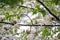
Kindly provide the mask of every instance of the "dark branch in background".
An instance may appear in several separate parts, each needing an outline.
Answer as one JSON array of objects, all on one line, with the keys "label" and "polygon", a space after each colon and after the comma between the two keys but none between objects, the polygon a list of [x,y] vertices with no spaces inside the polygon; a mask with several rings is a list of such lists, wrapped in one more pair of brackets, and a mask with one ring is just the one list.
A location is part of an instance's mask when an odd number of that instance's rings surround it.
[{"label": "dark branch in background", "polygon": [[43,5],[48,12],[60,22],[60,19],[55,15],[46,7],[44,3],[39,0],[36,0],[42,5]]}]

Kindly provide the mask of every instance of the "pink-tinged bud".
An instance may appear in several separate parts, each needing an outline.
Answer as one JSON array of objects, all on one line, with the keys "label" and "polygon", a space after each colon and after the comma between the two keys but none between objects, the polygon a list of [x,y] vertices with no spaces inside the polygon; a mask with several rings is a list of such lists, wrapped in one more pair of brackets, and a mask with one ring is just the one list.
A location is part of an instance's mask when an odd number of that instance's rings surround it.
[{"label": "pink-tinged bud", "polygon": [[5,16],[4,15],[0,15],[0,19],[3,19]]}]

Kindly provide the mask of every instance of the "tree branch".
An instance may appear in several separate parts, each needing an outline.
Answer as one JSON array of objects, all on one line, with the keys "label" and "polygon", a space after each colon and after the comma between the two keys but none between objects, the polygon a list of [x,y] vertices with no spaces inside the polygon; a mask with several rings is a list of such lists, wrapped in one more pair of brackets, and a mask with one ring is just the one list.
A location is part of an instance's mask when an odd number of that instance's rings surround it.
[{"label": "tree branch", "polygon": [[44,3],[39,0],[36,1],[38,2],[42,5],[43,5],[46,10],[54,17],[60,22],[60,19],[54,14],[49,10],[50,9],[46,7]]},{"label": "tree branch", "polygon": [[1,23],[6,24],[15,25],[13,23],[5,22],[0,22]]},{"label": "tree branch", "polygon": [[46,25],[34,24],[31,25],[27,24],[19,24],[17,25],[24,26],[60,26],[60,25]]},{"label": "tree branch", "polygon": [[[46,25],[34,24],[29,24],[31,25],[27,24],[19,24],[17,25],[24,26],[60,26],[60,25]],[[0,22],[1,23],[6,24],[15,25],[13,23],[5,22]]]}]

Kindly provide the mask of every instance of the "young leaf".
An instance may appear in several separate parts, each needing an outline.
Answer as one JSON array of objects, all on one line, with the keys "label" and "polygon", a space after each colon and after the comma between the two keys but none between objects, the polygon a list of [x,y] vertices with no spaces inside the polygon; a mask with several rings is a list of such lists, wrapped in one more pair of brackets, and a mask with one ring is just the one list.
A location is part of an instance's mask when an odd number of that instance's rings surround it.
[{"label": "young leaf", "polygon": [[60,39],[60,33],[57,35],[58,39]]},{"label": "young leaf", "polygon": [[17,33],[17,29],[15,29],[14,32]]},{"label": "young leaf", "polygon": [[0,24],[0,28],[2,28],[2,24]]},{"label": "young leaf", "polygon": [[40,5],[36,5],[35,9],[36,7],[38,11],[41,10]]},{"label": "young leaf", "polygon": [[32,10],[33,14],[33,15],[37,13],[38,11],[39,10],[36,9]]},{"label": "young leaf", "polygon": [[23,4],[25,2],[22,0],[20,0],[20,3]]},{"label": "young leaf", "polygon": [[41,8],[41,12],[44,17],[46,15],[46,11],[42,9]]}]

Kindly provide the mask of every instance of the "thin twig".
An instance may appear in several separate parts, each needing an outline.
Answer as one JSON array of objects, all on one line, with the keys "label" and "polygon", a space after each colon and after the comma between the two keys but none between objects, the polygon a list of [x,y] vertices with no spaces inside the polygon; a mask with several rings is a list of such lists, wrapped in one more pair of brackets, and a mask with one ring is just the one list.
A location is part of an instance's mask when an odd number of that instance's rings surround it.
[{"label": "thin twig", "polygon": [[[17,5],[20,7],[24,8],[28,8],[34,10],[35,10],[35,8],[27,7],[28,6]],[[41,12],[41,10],[38,10],[38,12]]]},{"label": "thin twig", "polygon": [[20,7],[32,9],[33,9],[35,8],[31,8],[26,6],[18,5]]}]

